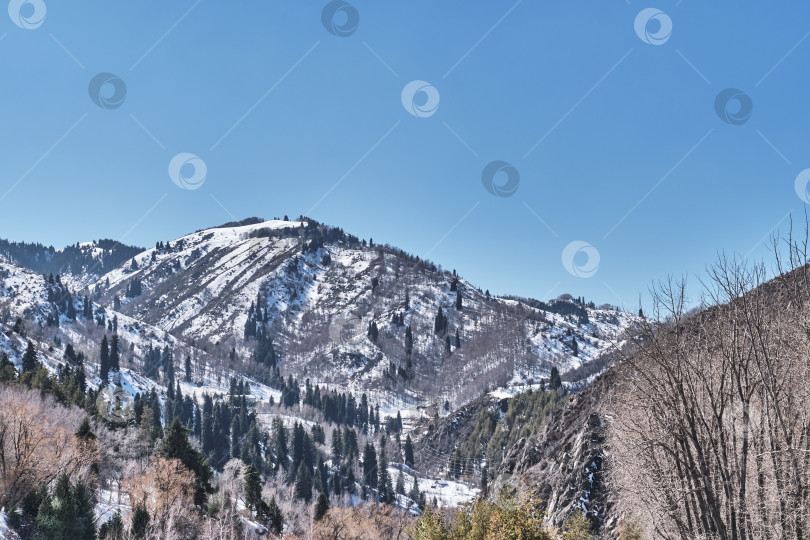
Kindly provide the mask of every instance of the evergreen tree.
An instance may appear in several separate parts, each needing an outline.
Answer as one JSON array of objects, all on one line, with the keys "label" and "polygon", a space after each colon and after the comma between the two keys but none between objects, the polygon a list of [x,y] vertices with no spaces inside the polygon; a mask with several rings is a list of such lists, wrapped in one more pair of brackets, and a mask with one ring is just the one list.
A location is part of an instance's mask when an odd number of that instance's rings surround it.
[{"label": "evergreen tree", "polygon": [[368,330],[368,336],[369,340],[375,343],[377,342],[379,331],[376,322],[372,321],[369,325]]},{"label": "evergreen tree", "polygon": [[204,397],[204,401],[202,417],[201,434],[201,444],[203,452],[208,455],[212,453],[214,449],[213,414],[213,402],[210,396],[206,394]]},{"label": "evergreen tree", "polygon": [[286,470],[289,458],[287,439],[287,431],[281,419],[277,418],[273,420],[273,450],[275,454],[277,463],[277,469],[281,469]]},{"label": "evergreen tree", "polygon": [[186,430],[182,425],[179,419],[175,418],[167,429],[167,433],[160,451],[161,455],[166,458],[177,458],[189,469],[195,473],[196,479],[196,485],[194,497],[195,504],[200,505],[204,504],[208,494],[212,492],[212,488],[210,484],[211,472],[207,459],[188,442]]},{"label": "evergreen tree", "polygon": [[120,371],[120,362],[119,343],[119,339],[117,334],[113,334],[111,340],[110,344],[109,361],[109,370],[116,372]]},{"label": "evergreen tree", "polygon": [[363,483],[373,488],[377,488],[378,484],[377,465],[377,458],[375,449],[373,443],[369,442],[364,448],[363,457]]},{"label": "evergreen tree", "polygon": [[463,305],[462,304],[462,298],[461,291],[459,290],[457,291],[456,300],[456,309],[458,310],[462,310]]},{"label": "evergreen tree", "polygon": [[36,520],[38,528],[37,538],[52,540],[72,539],[83,540],[93,540],[96,533],[94,511],[93,513],[94,501],[91,491],[81,481],[72,486],[68,474],[62,473],[58,478],[52,495],[45,494],[40,504]]},{"label": "evergreen tree", "polygon": [[414,459],[413,446],[412,441],[410,435],[407,435],[404,446],[404,456],[405,464],[410,467],[414,467]]},{"label": "evergreen tree", "polygon": [[191,383],[191,359],[190,355],[187,355],[185,360],[184,373],[184,378],[185,382],[190,383]]},{"label": "evergreen tree", "polygon": [[130,528],[130,533],[133,538],[145,538],[150,518],[148,511],[144,505],[138,504],[133,508],[132,520]]},{"label": "evergreen tree", "polygon": [[162,358],[162,362],[163,367],[166,386],[170,388],[174,387],[175,381],[175,374],[173,360],[173,354],[171,349],[167,346],[163,348]]},{"label": "evergreen tree", "polygon": [[318,497],[315,509],[314,516],[314,521],[320,521],[324,517],[328,510],[329,506],[327,497],[324,493],[320,493]]},{"label": "evergreen tree", "polygon": [[281,511],[277,504],[275,497],[273,497],[268,507],[268,521],[267,526],[271,533],[277,535],[281,534],[283,527],[283,516]]},{"label": "evergreen tree", "polygon": [[239,443],[240,439],[240,424],[238,416],[234,416],[231,423],[230,455],[232,459],[237,459],[240,455]]},{"label": "evergreen tree", "polygon": [[438,335],[442,335],[446,332],[448,323],[447,317],[443,314],[443,310],[441,305],[438,310],[437,314],[434,320],[434,333]]},{"label": "evergreen tree", "polygon": [[402,470],[400,469],[396,482],[396,486],[395,490],[397,494],[401,495],[405,495],[405,489],[404,476]]},{"label": "evergreen tree", "polygon": [[571,344],[572,354],[575,357],[579,356],[578,355],[578,344],[575,336],[572,336],[572,340]]},{"label": "evergreen tree", "polygon": [[261,481],[259,472],[255,466],[250,465],[245,469],[244,476],[244,489],[245,505],[252,510],[257,510],[262,501],[261,498]]},{"label": "evergreen tree", "polygon": [[95,434],[92,431],[89,419],[89,417],[85,416],[78,429],[75,434],[77,438],[87,441],[88,440],[92,440],[96,438]]},{"label": "evergreen tree", "polygon": [[76,316],[76,312],[74,302],[72,296],[68,291],[67,296],[67,304],[66,315],[68,319],[75,320]]},{"label": "evergreen tree", "polygon": [[341,462],[343,453],[343,445],[341,432],[340,428],[335,428],[332,433],[331,447],[333,459],[336,464]]},{"label": "evergreen tree", "polygon": [[556,366],[552,366],[550,374],[550,378],[549,385],[552,390],[559,390],[562,386],[562,382],[560,377],[558,368]]},{"label": "evergreen tree", "polygon": [[418,485],[418,480],[416,475],[414,475],[414,479],[412,487],[408,495],[414,502],[419,503],[421,497]]},{"label": "evergreen tree", "polygon": [[309,469],[302,461],[298,468],[295,483],[295,493],[296,497],[308,503],[311,499],[312,495],[312,478]]},{"label": "evergreen tree", "polygon": [[38,360],[36,351],[32,341],[28,340],[27,347],[22,360],[22,373],[31,372],[36,371],[38,364]]},{"label": "evergreen tree", "polygon": [[99,374],[103,385],[107,382],[110,369],[110,360],[109,345],[106,334],[102,340],[100,354],[100,363]]},{"label": "evergreen tree", "polygon": [[124,540],[124,525],[121,513],[119,508],[109,520],[100,527],[98,537],[107,540]]}]

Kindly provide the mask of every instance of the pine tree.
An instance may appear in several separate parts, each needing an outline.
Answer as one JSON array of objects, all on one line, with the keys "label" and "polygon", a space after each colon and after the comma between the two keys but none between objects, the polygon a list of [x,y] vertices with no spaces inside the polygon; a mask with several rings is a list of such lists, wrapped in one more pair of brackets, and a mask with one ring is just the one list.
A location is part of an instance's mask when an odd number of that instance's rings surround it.
[{"label": "pine tree", "polygon": [[295,493],[296,497],[308,503],[311,499],[312,495],[312,479],[310,471],[302,461],[298,468],[295,483]]},{"label": "pine tree", "polygon": [[461,291],[459,290],[457,291],[456,300],[456,309],[461,311],[463,306],[462,302],[462,298]]},{"label": "pine tree", "polygon": [[250,465],[245,469],[244,476],[244,491],[245,505],[250,509],[256,511],[261,503],[261,481],[259,472],[255,466]]},{"label": "pine tree", "polygon": [[103,385],[107,382],[110,369],[110,360],[109,345],[106,334],[102,340],[100,354],[100,361],[99,374]]},{"label": "pine tree", "polygon": [[420,493],[418,485],[418,480],[416,475],[414,475],[413,485],[408,495],[414,502],[419,503],[420,499]]},{"label": "pine tree", "polygon": [[572,336],[572,344],[571,342],[572,354],[575,357],[579,356],[578,355],[578,344],[575,336]]},{"label": "pine tree", "polygon": [[130,528],[130,533],[133,538],[145,538],[150,518],[148,511],[144,505],[138,504],[133,508],[132,520]]},{"label": "pine tree", "polygon": [[271,533],[277,535],[281,534],[283,527],[283,515],[277,504],[275,497],[273,497],[268,507],[268,521],[267,526]]},{"label": "pine tree", "polygon": [[368,331],[368,336],[369,340],[375,343],[377,342],[379,332],[375,321],[373,321],[369,324]]},{"label": "pine tree", "polygon": [[207,455],[210,455],[214,449],[214,438],[213,425],[214,421],[213,416],[213,400],[207,393],[204,397],[203,406],[201,432],[201,444],[203,452]]},{"label": "pine tree", "polygon": [[406,354],[410,356],[413,350],[413,336],[410,324],[406,329],[405,336],[405,346]]},{"label": "pine tree", "polygon": [[395,492],[400,495],[405,495],[405,489],[404,476],[402,470],[400,470],[397,478]]},{"label": "pine tree", "polygon": [[404,446],[404,456],[405,464],[410,467],[414,467],[414,459],[413,446],[412,441],[410,435],[407,435]]},{"label": "pine tree", "polygon": [[89,417],[85,416],[78,429],[75,434],[77,438],[84,440],[91,440],[97,438],[93,432],[90,424]]},{"label": "pine tree", "polygon": [[239,442],[240,438],[240,424],[238,416],[234,416],[232,420],[231,424],[230,455],[233,460],[239,458],[240,454]]},{"label": "pine tree", "polygon": [[38,533],[37,538],[52,540],[59,540],[67,538],[81,540],[91,540],[95,538],[95,520],[93,511],[94,503],[91,491],[80,481],[75,486],[71,485],[70,478],[64,473],[58,477],[52,496],[46,493],[40,504],[37,517]]},{"label": "pine tree", "polygon": [[341,431],[339,428],[333,429],[331,444],[332,456],[335,463],[340,463],[342,459],[343,451],[343,445]]},{"label": "pine tree", "polygon": [[67,304],[66,315],[68,319],[75,320],[76,316],[76,312],[74,302],[72,296],[69,292],[67,295]]},{"label": "pine tree", "polygon": [[552,390],[557,390],[561,388],[562,384],[558,369],[556,366],[552,366],[550,374],[550,378],[549,385]]},{"label": "pine tree", "polygon": [[377,458],[375,449],[373,443],[369,442],[364,448],[363,457],[363,483],[373,488],[377,488],[378,484],[377,465]]},{"label": "pine tree", "polygon": [[26,352],[24,353],[22,361],[22,372],[32,372],[36,370],[38,365],[38,360],[36,351],[32,342],[29,340],[27,344]]},{"label": "pine tree", "polygon": [[179,419],[175,418],[167,430],[160,452],[163,457],[179,459],[186,467],[195,473],[196,479],[196,485],[194,497],[195,504],[204,505],[208,493],[213,492],[210,484],[211,472],[207,459],[188,442],[186,430],[182,425]]},{"label": "pine tree", "polygon": [[111,340],[110,346],[109,361],[109,367],[110,371],[116,372],[120,371],[120,362],[119,343],[119,339],[117,334],[113,334]]},{"label": "pine tree", "polygon": [[175,374],[173,360],[173,354],[171,349],[167,346],[163,348],[162,359],[162,363],[164,371],[165,382],[167,387],[173,387],[175,383]]},{"label": "pine tree", "polygon": [[190,383],[192,379],[191,378],[191,359],[190,355],[187,355],[185,360],[184,371],[184,378],[185,382]]},{"label": "pine tree", "polygon": [[324,493],[320,493],[319,497],[318,497],[315,509],[314,518],[315,521],[320,521],[324,517],[328,510],[329,506],[327,497]]}]

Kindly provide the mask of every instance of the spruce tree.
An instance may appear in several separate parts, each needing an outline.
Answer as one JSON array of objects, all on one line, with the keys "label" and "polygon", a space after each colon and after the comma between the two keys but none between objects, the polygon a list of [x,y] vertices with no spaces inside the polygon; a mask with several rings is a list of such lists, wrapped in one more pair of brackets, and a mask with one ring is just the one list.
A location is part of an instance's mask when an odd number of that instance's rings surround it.
[{"label": "spruce tree", "polygon": [[111,340],[110,344],[109,363],[109,367],[110,371],[116,372],[120,371],[120,360],[119,343],[119,339],[117,334],[113,334]]},{"label": "spruce tree", "polygon": [[295,493],[296,497],[308,503],[311,499],[312,495],[312,478],[309,469],[302,461],[298,468],[295,483]]},{"label": "spruce tree", "polygon": [[333,460],[337,465],[341,462],[343,454],[343,445],[341,432],[340,428],[335,428],[332,433],[331,447]]},{"label": "spruce tree", "polygon": [[314,517],[314,521],[319,521],[324,517],[327,512],[329,508],[328,500],[326,495],[323,492],[319,494],[315,508]]},{"label": "spruce tree", "polygon": [[29,340],[27,344],[26,352],[24,353],[22,361],[22,372],[32,372],[37,369],[38,361],[37,354],[33,343]]},{"label": "spruce tree", "polygon": [[107,382],[110,369],[110,360],[109,345],[106,334],[102,340],[100,354],[100,362],[99,373],[103,386]]},{"label": "spruce tree", "polygon": [[281,534],[283,527],[283,515],[274,496],[268,506],[268,521],[267,526],[271,533],[277,535]]},{"label": "spruce tree", "polygon": [[397,478],[395,492],[400,495],[405,495],[405,491],[404,476],[402,470],[400,470]]},{"label": "spruce tree", "polygon": [[133,538],[145,538],[150,518],[148,511],[143,504],[137,504],[133,510],[132,519],[130,529],[130,533]]},{"label": "spruce tree", "polygon": [[385,443],[381,442],[380,447],[378,465],[378,487],[381,502],[388,504],[392,504],[395,500],[394,492],[388,468],[388,462],[385,447]]},{"label": "spruce tree", "polygon": [[420,493],[418,485],[418,480],[416,475],[414,475],[413,485],[408,495],[414,502],[418,504],[420,500]]},{"label": "spruce tree", "polygon": [[261,481],[259,472],[255,466],[250,465],[246,467],[244,474],[244,489],[245,505],[250,509],[256,511],[262,501],[261,498]]},{"label": "spruce tree", "polygon": [[212,488],[210,484],[211,472],[207,459],[188,442],[186,430],[182,425],[179,419],[175,417],[168,429],[159,453],[164,457],[179,459],[186,467],[195,473],[196,479],[196,486],[194,496],[195,504],[200,505],[204,504],[208,494],[212,492]]},{"label": "spruce tree", "polygon": [[404,456],[405,464],[410,467],[414,467],[414,459],[413,446],[412,441],[410,435],[407,435],[404,446]]},{"label": "spruce tree", "polygon": [[369,442],[364,448],[363,457],[363,483],[373,488],[377,488],[378,484],[377,465],[377,458],[375,449],[373,443]]},{"label": "spruce tree", "polygon": [[457,291],[456,300],[456,309],[461,311],[463,306],[462,302],[462,298],[461,291],[459,290]]},{"label": "spruce tree", "polygon": [[76,312],[74,302],[71,294],[69,292],[67,295],[67,304],[66,315],[68,319],[75,320],[76,316]]},{"label": "spruce tree", "polygon": [[185,382],[190,383],[191,383],[191,359],[190,355],[187,355],[185,360],[184,371],[184,378]]}]

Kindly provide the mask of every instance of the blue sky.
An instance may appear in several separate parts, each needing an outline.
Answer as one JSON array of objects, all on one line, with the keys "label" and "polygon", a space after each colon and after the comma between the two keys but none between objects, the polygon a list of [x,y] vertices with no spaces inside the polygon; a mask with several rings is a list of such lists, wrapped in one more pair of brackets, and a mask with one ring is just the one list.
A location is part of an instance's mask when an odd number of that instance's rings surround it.
[{"label": "blue sky", "polygon": [[[620,0],[581,2],[352,1],[360,22],[350,36],[332,35],[322,23],[323,1],[215,2],[211,0],[127,3],[90,1],[73,4],[44,0],[48,11],[37,29],[21,29],[9,16],[0,19],[0,237],[61,245],[105,236],[144,246],[239,217],[307,216],[427,257],[492,291],[545,298],[565,292],[634,309],[651,282],[672,275],[698,276],[719,250],[766,257],[768,233],[804,216],[804,203],[793,189],[796,176],[810,165],[810,101],[807,94],[810,53],[810,4],[797,2],[744,6],[732,2],[663,1],[652,5]],[[726,88],[740,89],[754,103],[751,118],[737,126],[724,122],[715,111],[715,97]],[[186,190],[171,181],[168,163],[179,153],[196,154],[207,166],[204,182]],[[123,105],[101,108],[89,97],[88,84],[99,73],[113,73],[127,85]],[[512,165],[520,180],[512,196],[498,197],[483,188],[482,170],[496,159]],[[438,108],[416,117],[403,107],[402,90],[413,80],[428,82],[439,96]],[[633,26],[638,13],[651,6],[665,17],[648,21],[640,38]],[[561,254],[572,241],[593,246],[564,265]],[[37,26],[36,5],[22,5],[23,26]],[[654,45],[660,22],[669,18],[672,33]],[[586,254],[599,252],[598,268]],[[345,23],[340,12],[333,19],[338,28]],[[415,95],[417,112],[426,95]]]}]

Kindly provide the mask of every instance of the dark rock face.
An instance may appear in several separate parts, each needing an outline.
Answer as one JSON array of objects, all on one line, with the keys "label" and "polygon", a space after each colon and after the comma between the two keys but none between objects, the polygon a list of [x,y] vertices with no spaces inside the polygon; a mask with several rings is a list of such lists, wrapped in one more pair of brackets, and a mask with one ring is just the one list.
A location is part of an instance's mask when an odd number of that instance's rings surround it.
[{"label": "dark rock face", "polygon": [[606,482],[607,465],[605,441],[606,431],[605,419],[600,411],[615,375],[610,370],[580,392],[574,395],[562,409],[555,411],[544,429],[535,436],[522,439],[511,448],[498,472],[494,487],[505,485],[522,490],[534,489],[544,502],[547,515],[553,525],[559,526],[576,510],[584,511],[600,538],[610,538],[616,524],[615,501]]},{"label": "dark rock face", "polygon": [[467,439],[474,430],[482,408],[487,407],[500,407],[505,410],[505,403],[486,394],[460,408],[449,415],[439,419],[422,418],[417,424],[417,439],[415,443],[415,453],[418,457],[418,468],[431,474],[438,474],[442,469],[447,467],[449,458],[459,443]]}]

